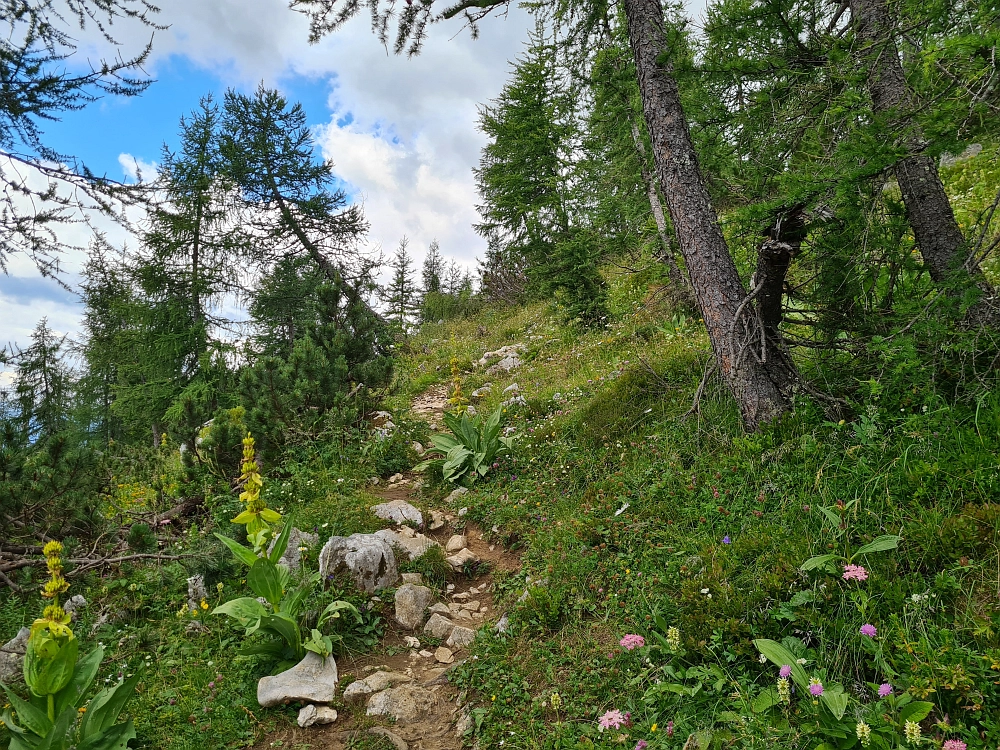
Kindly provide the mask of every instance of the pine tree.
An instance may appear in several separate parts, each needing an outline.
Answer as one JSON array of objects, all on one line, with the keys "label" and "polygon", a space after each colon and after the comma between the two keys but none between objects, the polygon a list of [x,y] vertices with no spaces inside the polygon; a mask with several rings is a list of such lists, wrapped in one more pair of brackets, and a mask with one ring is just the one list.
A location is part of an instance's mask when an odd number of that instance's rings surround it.
[{"label": "pine tree", "polygon": [[405,333],[413,318],[419,309],[418,291],[412,276],[412,260],[408,252],[408,240],[405,236],[401,239],[389,265],[393,275],[389,284],[383,291],[383,297],[389,311],[388,319],[400,330]]},{"label": "pine tree", "polygon": [[442,290],[442,283],[444,275],[444,260],[440,252],[440,247],[438,242],[435,238],[430,244],[427,255],[425,257],[422,269],[423,293],[440,293]]}]

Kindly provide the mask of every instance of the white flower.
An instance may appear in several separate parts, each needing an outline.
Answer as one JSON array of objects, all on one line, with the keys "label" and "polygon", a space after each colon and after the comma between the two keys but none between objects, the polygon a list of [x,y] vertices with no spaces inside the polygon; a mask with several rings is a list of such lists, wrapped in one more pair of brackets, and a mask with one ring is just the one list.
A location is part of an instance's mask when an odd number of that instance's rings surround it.
[{"label": "white flower", "polygon": [[702,594],[708,594],[710,593],[710,589],[708,588],[704,588],[700,590]]},{"label": "white flower", "polygon": [[803,658],[796,659],[796,663],[800,665],[805,665],[807,662],[807,660]]},{"label": "white flower", "polygon": [[764,654],[760,654],[759,657],[759,661],[762,665],[763,664],[767,662],[767,659]]}]

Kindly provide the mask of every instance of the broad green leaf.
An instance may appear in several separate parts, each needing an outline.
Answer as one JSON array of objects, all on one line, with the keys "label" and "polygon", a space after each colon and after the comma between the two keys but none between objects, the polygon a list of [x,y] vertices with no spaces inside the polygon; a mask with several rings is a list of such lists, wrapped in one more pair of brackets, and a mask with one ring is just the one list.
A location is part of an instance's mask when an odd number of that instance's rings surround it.
[{"label": "broad green leaf", "polygon": [[800,570],[807,571],[827,566],[831,562],[840,556],[833,554],[825,554],[823,555],[814,556],[808,559],[800,566]]},{"label": "broad green leaf", "polygon": [[215,608],[212,612],[213,615],[222,614],[230,616],[237,620],[240,624],[245,626],[247,622],[258,619],[267,615],[267,610],[257,599],[249,597],[243,597],[231,600]]},{"label": "broad green leaf", "polygon": [[[25,680],[34,695],[41,697],[57,693],[68,685],[74,673],[78,656],[79,645],[77,639],[71,636],[60,645],[56,645],[55,653],[50,657],[39,656],[33,647],[31,639],[29,642],[24,664],[24,672]],[[49,646],[56,642],[52,641]]]},{"label": "broad green leaf", "polygon": [[114,725],[102,733],[84,741],[78,746],[78,750],[126,750],[128,746],[128,741],[137,738],[132,719],[129,719],[126,723]]},{"label": "broad green leaf", "polygon": [[276,607],[282,599],[283,593],[279,572],[276,565],[267,558],[258,558],[251,568],[247,578],[247,583],[257,596],[262,597],[272,605]]},{"label": "broad green leaf", "polygon": [[352,612],[357,620],[360,621],[361,617],[356,607],[347,601],[337,600],[330,603],[319,616],[317,623],[320,626],[325,623],[328,619],[339,617],[339,612],[346,611]]},{"label": "broad green leaf", "polygon": [[81,737],[87,738],[94,734],[105,732],[113,726],[125,704],[133,695],[142,674],[137,673],[127,680],[101,692],[104,694],[98,705],[97,696],[90,703],[81,726]]},{"label": "broad green leaf", "polygon": [[833,511],[829,506],[819,506],[817,507],[835,529],[839,529],[842,520],[840,516]]},{"label": "broad green leaf", "polygon": [[882,535],[857,550],[852,557],[852,559],[858,556],[865,555],[874,552],[878,552],[896,549],[902,537],[895,535]]},{"label": "broad green leaf", "polygon": [[255,513],[248,510],[244,510],[231,520],[232,523],[242,525],[247,525],[258,518],[258,514]]},{"label": "broad green leaf", "polygon": [[847,708],[848,704],[848,696],[837,686],[827,687],[820,698],[837,720],[842,719]]},{"label": "broad green leaf", "polygon": [[18,721],[24,728],[43,738],[52,728],[53,724],[49,719],[45,712],[23,699],[5,685],[0,683],[17,717]]},{"label": "broad green leaf", "polygon": [[235,557],[249,567],[253,565],[258,559],[252,550],[245,547],[234,540],[218,533],[214,535],[227,546],[233,553]]},{"label": "broad green leaf", "polygon": [[270,631],[280,636],[296,654],[300,654],[302,650],[300,631],[297,622],[282,613],[278,612],[261,618],[261,629]]},{"label": "broad green leaf", "polygon": [[927,717],[934,707],[934,703],[923,701],[915,701],[903,707],[900,711],[900,720],[904,722],[907,721],[919,722]]},{"label": "broad green leaf", "polygon": [[761,713],[780,703],[780,698],[775,687],[764,689],[752,702],[751,706],[753,713]]},{"label": "broad green leaf", "polygon": [[99,646],[78,660],[74,674],[69,684],[55,696],[55,712],[59,714],[68,707],[78,708],[82,705],[84,697],[95,679],[104,655],[104,648]]},{"label": "broad green leaf", "polygon": [[756,648],[770,661],[779,667],[786,665],[791,667],[791,676],[798,687],[804,691],[808,689],[809,679],[804,669],[796,661],[796,657],[782,645],[770,639],[757,639],[753,641]]}]

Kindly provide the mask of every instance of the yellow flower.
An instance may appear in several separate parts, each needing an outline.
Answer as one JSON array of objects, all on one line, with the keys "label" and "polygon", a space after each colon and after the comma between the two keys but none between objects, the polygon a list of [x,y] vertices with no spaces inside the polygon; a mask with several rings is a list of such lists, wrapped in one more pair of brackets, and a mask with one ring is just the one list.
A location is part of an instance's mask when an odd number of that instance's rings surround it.
[{"label": "yellow flower", "polygon": [[78,709],[78,711],[81,715],[87,711],[87,707],[85,706],[83,706]]},{"label": "yellow flower", "polygon": [[43,548],[43,555],[47,558],[56,557],[62,553],[64,548],[60,542],[54,540],[47,543]]},{"label": "yellow flower", "polygon": [[206,610],[210,607],[209,606],[205,599],[201,599],[200,606],[202,610]]},{"label": "yellow flower", "polygon": [[653,723],[650,729],[650,732],[653,733],[657,731],[657,727],[658,727],[657,723]]}]

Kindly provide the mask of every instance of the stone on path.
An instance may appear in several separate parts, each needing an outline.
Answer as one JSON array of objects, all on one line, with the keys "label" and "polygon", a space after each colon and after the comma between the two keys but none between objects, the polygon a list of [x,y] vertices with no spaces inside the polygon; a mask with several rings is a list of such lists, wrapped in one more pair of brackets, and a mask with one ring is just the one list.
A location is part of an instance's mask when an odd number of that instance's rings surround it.
[{"label": "stone on path", "polygon": [[334,723],[337,719],[338,715],[337,711],[327,706],[317,706],[310,704],[300,709],[297,721],[299,727],[306,728],[315,725],[322,725]]},{"label": "stone on path", "polygon": [[407,583],[398,588],[395,595],[395,619],[403,627],[409,630],[417,628],[423,621],[425,612],[433,597],[433,593],[430,588]]},{"label": "stone on path", "polygon": [[411,561],[418,558],[427,552],[430,548],[440,546],[437,542],[422,534],[416,533],[408,527],[403,526],[397,531],[386,529],[375,532],[374,536],[382,539],[391,545],[397,546],[405,550],[408,557]]},{"label": "stone on path", "polygon": [[406,683],[412,679],[408,676],[392,672],[378,671],[363,679],[355,681],[348,685],[343,694],[343,700],[348,704],[361,702],[373,694],[399,684]]},{"label": "stone on path", "polygon": [[381,715],[390,716],[399,721],[413,721],[421,718],[431,712],[439,700],[434,693],[424,688],[414,685],[407,684],[385,690],[374,695],[368,700],[367,715]]},{"label": "stone on path", "polygon": [[431,521],[428,528],[433,531],[442,528],[446,523],[446,519],[443,513],[432,509],[430,512],[431,517]]},{"label": "stone on path", "polygon": [[319,557],[319,572],[324,579],[345,569],[350,572],[359,588],[367,594],[393,585],[400,579],[395,556],[391,545],[379,536],[368,534],[354,534],[348,537],[331,537],[322,550]]},{"label": "stone on path", "polygon": [[401,576],[403,582],[418,585],[422,585],[423,581],[422,574],[418,573],[414,573],[402,573]]},{"label": "stone on path", "polygon": [[470,645],[474,641],[476,633],[473,629],[462,626],[455,626],[447,640],[446,645],[452,648],[457,649],[464,648]]},{"label": "stone on path", "polygon": [[431,613],[437,613],[445,615],[449,615],[451,611],[447,604],[440,603],[435,603],[428,608]]},{"label": "stone on path", "polygon": [[413,523],[418,526],[423,526],[423,516],[420,510],[411,504],[401,499],[397,499],[386,503],[376,505],[371,508],[375,515],[384,520],[391,521],[397,524]]},{"label": "stone on path", "polygon": [[444,503],[453,504],[456,500],[470,491],[466,487],[458,487],[449,494],[445,499]]},{"label": "stone on path", "polygon": [[466,563],[471,563],[478,562],[479,558],[470,550],[466,548],[453,555],[446,558],[446,562],[455,570],[461,570]]},{"label": "stone on path", "polygon": [[465,535],[456,534],[449,538],[446,544],[445,548],[448,553],[455,553],[467,547],[467,539]]},{"label": "stone on path", "polygon": [[315,652],[308,652],[303,660],[290,669],[277,675],[262,677],[258,683],[257,696],[261,707],[271,707],[296,701],[315,703],[329,703],[334,699],[338,678],[336,662],[332,656],[325,659]]},{"label": "stone on path", "polygon": [[437,638],[442,639],[447,637],[455,626],[453,622],[439,614],[435,613],[431,617],[426,624],[423,632],[428,633]]},{"label": "stone on path", "polygon": [[435,652],[435,661],[445,664],[451,664],[454,660],[454,656],[452,650],[446,647],[439,647]]}]

